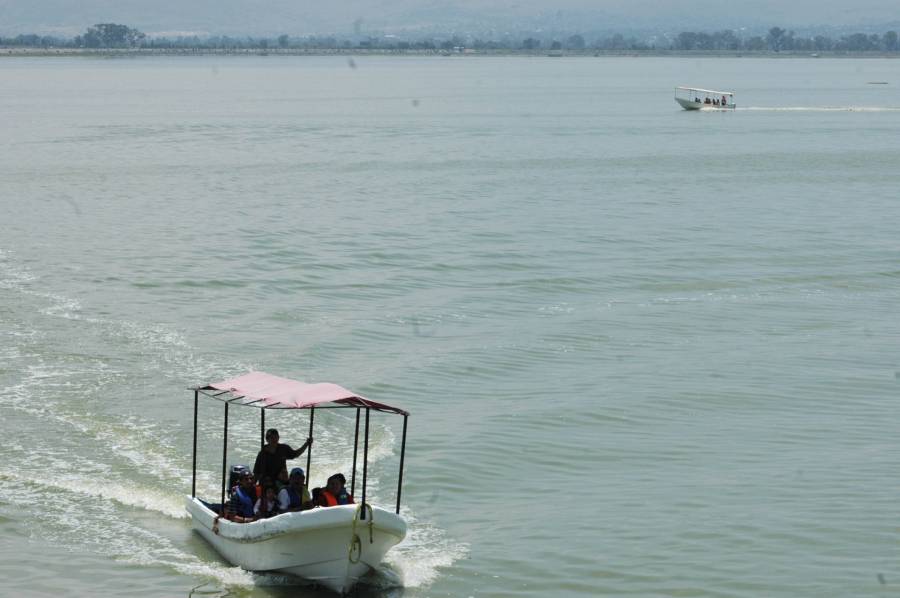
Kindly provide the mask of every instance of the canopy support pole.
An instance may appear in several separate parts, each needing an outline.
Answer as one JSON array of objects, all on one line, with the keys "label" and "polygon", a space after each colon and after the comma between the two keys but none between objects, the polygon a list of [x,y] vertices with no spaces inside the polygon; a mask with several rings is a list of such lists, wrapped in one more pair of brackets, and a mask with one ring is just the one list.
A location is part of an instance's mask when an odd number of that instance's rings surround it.
[{"label": "canopy support pole", "polygon": [[366,501],[367,475],[368,454],[369,434],[369,424],[370,408],[366,406],[364,442],[363,463],[362,497],[361,519],[365,519],[366,507],[365,509]]},{"label": "canopy support pole", "polygon": [[265,448],[265,409],[264,407],[260,409],[261,415],[260,425],[261,441],[261,448]]},{"label": "canopy support pole", "polygon": [[198,406],[199,390],[194,390],[194,410],[193,433],[193,448],[192,471],[192,498],[196,498],[196,480],[197,458],[197,443],[198,421]]},{"label": "canopy support pole", "polygon": [[224,419],[223,446],[222,469],[221,496],[222,512],[224,515],[225,503],[226,478],[227,472],[226,470],[227,466],[227,441],[228,419],[229,404],[225,402]]},{"label": "canopy support pole", "polygon": [[400,506],[402,487],[404,463],[408,416],[404,414],[403,423],[403,427],[401,449],[399,473],[397,495],[396,509],[395,513],[399,515],[400,511]]},{"label": "canopy support pole", "polygon": [[358,443],[359,437],[360,415],[360,408],[356,407],[356,417],[354,441],[353,464],[351,478],[351,490],[350,492],[351,496],[355,494],[355,480],[357,468]]},{"label": "canopy support pole", "polygon": [[[310,469],[311,467],[311,456],[312,448],[311,444],[307,446],[307,463],[305,479],[305,485],[308,489],[311,473]],[[313,436],[313,430],[315,407],[310,407],[310,417],[308,439],[311,439]]]}]

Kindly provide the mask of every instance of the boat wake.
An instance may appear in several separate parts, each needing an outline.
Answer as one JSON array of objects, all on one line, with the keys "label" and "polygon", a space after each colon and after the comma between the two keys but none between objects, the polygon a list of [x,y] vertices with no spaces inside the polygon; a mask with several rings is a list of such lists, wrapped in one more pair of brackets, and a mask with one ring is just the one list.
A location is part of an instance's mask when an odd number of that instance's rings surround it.
[{"label": "boat wake", "polygon": [[735,110],[744,111],[783,112],[900,112],[900,107],[859,106],[795,106],[791,107],[739,107]]},{"label": "boat wake", "polygon": [[[242,363],[218,363],[199,353],[186,337],[164,325],[92,315],[91,308],[61,293],[48,290],[42,279],[20,263],[11,252],[0,248],[0,293],[10,307],[0,356],[8,365],[0,381],[0,409],[11,429],[40,431],[40,449],[11,434],[1,445],[7,468],[0,476],[0,502],[9,505],[28,526],[28,537],[40,545],[59,547],[72,553],[93,554],[136,567],[161,568],[205,582],[207,588],[231,588],[305,585],[298,577],[256,574],[226,564],[193,535],[185,541],[184,493],[189,491],[190,459],[184,453],[185,443],[173,438],[169,422],[120,410],[102,398],[121,396],[134,379],[171,381],[170,386],[207,378],[210,372],[239,372],[249,367]],[[437,526],[404,511],[411,524],[408,538],[393,550],[385,564],[362,583],[382,592],[395,588],[425,587],[439,577],[441,569],[464,557],[468,550]],[[329,471],[347,470],[352,460],[348,454],[334,451],[352,423],[349,419],[324,425],[317,446],[325,454],[335,455],[314,472],[312,482]],[[372,463],[392,456],[397,440],[389,427],[373,426]],[[255,421],[234,422],[235,446],[254,445],[259,430]],[[219,471],[207,465],[198,469],[198,489],[215,495],[219,487]],[[140,356],[140,371],[129,370],[122,355]],[[368,480],[374,502],[379,500],[380,487],[378,477]],[[91,347],[104,347],[113,342],[116,357]],[[74,337],[78,351],[67,349]],[[83,343],[85,336],[98,341]]]},{"label": "boat wake", "polygon": [[417,588],[429,586],[439,575],[442,568],[451,566],[455,562],[466,557],[470,551],[468,545],[452,541],[443,530],[422,521],[417,521],[413,514],[403,511],[409,525],[407,537],[386,556],[386,562],[399,572],[405,588]]}]

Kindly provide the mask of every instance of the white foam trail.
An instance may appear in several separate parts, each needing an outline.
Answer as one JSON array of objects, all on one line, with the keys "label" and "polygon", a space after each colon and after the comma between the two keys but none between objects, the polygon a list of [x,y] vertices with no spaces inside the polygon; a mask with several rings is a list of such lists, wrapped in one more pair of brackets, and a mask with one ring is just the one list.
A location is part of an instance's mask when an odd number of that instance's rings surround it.
[{"label": "white foam trail", "polygon": [[29,271],[15,264],[11,260],[11,253],[0,248],[0,288],[21,290],[25,284],[32,282],[36,279]]},{"label": "white foam trail", "polygon": [[[186,471],[178,466],[174,450],[166,444],[168,436],[164,430],[158,430],[155,424],[142,421],[135,417],[111,422],[98,419],[78,405],[73,407],[67,402],[55,403],[52,398],[62,392],[73,392],[71,377],[85,374],[85,368],[65,370],[41,362],[27,366],[23,380],[17,384],[5,387],[0,395],[0,403],[19,411],[44,420],[49,418],[90,439],[90,445],[108,446],[114,455],[128,460],[140,471],[149,470],[173,480],[184,480]],[[87,392],[76,387],[75,392]],[[99,369],[95,375],[101,376]]]},{"label": "white foam trail", "polygon": [[37,510],[28,517],[36,523],[29,528],[30,534],[74,553],[88,551],[121,562],[150,566],[168,567],[177,572],[206,579],[225,586],[254,586],[256,576],[241,569],[213,561],[207,562],[174,546],[170,540],[133,522],[115,507],[114,503],[84,494],[67,494],[62,496],[57,492],[8,492],[15,484],[3,484],[0,488],[0,497],[6,502],[15,506],[17,511],[24,513]]},{"label": "white foam trail", "polygon": [[[61,535],[64,544],[73,544],[82,537],[95,553],[112,555],[117,561],[146,566],[167,566],[182,574],[209,579],[228,587],[304,585],[303,581],[289,576],[256,574],[217,562],[206,562],[173,546],[169,540],[128,520],[113,507],[112,501],[121,505],[158,512],[169,517],[181,519],[187,518],[179,497],[164,494],[155,489],[134,485],[104,482],[97,484],[78,476],[59,476],[44,478],[16,473],[0,473],[0,480],[6,488],[29,488],[28,492],[17,492],[23,507],[38,504],[51,529],[46,530],[56,541],[60,536],[58,527],[71,528]],[[469,546],[449,540],[445,532],[425,522],[418,521],[412,513],[403,512],[410,525],[408,537],[389,553],[385,563],[367,583],[382,590],[394,587],[420,588],[428,586],[439,577],[441,569],[468,555]],[[3,498],[15,503],[20,501],[11,495]]]},{"label": "white foam trail", "polygon": [[[77,364],[50,363],[24,346],[3,349],[3,356],[29,359],[19,370],[20,379],[0,391],[0,404],[43,421],[51,420],[91,440],[87,445],[109,447],[104,454],[127,460],[132,471],[154,471],[155,481],[143,482],[121,478],[120,464],[96,461],[85,455],[78,455],[78,471],[70,469],[72,454],[43,452],[31,472],[14,466],[0,476],[1,486],[18,489],[24,485],[35,491],[6,495],[0,487],[0,496],[24,510],[41,505],[41,513],[35,513],[36,533],[77,552],[86,549],[118,560],[148,566],[167,566],[180,573],[206,579],[226,587],[242,587],[304,584],[294,577],[255,574],[216,562],[207,562],[172,545],[168,539],[129,520],[121,507],[136,508],[178,520],[187,518],[181,494],[166,491],[190,478],[190,470],[178,465],[188,458],[175,452],[169,431],[135,416],[109,421],[94,417],[77,398],[97,396],[109,388],[120,386],[126,374],[100,358],[87,357]],[[34,308],[41,314],[99,327],[102,334],[117,336],[141,349],[146,358],[144,369],[179,379],[202,380],[212,372],[224,378],[253,368],[245,364],[220,365],[196,356],[187,340],[177,332],[153,324],[88,317],[77,300],[32,288],[38,278],[16,265],[8,252],[0,250],[0,287],[41,300]],[[410,524],[408,538],[392,551],[370,584],[379,589],[429,586],[440,574],[440,570],[468,554],[468,546],[451,541],[444,531],[428,523],[418,521],[408,509],[403,512]],[[338,470],[349,473],[352,461],[344,446],[353,422],[350,417],[333,428],[320,428],[312,482]],[[392,426],[372,423],[369,464],[395,457],[396,439]],[[239,437],[234,445],[246,445],[250,454],[254,454],[259,430],[249,419],[230,428]],[[198,491],[207,486],[218,492],[219,472],[198,471]],[[370,475],[368,482],[369,500],[380,504],[379,478]],[[5,446],[17,453],[27,452],[8,438]],[[15,333],[27,338],[43,336],[37,331]],[[392,500],[394,485],[389,483],[388,501]],[[41,475],[44,471],[65,472],[49,476]],[[18,497],[28,496],[30,501],[19,502]]]},{"label": "white foam trail", "polygon": [[442,568],[448,567],[458,560],[465,558],[469,553],[469,545],[456,542],[447,537],[446,532],[425,522],[419,522],[411,512],[404,511],[403,515],[408,523],[408,534],[404,541],[389,552],[385,561],[396,569],[403,581],[403,586],[409,588],[420,588],[428,586],[438,578]]},{"label": "white foam trail", "polygon": [[[26,484],[45,494],[58,495],[61,490],[71,495],[113,500],[124,506],[135,507],[160,513],[174,519],[183,519],[188,517],[183,504],[184,499],[180,496],[164,493],[157,489],[130,482],[121,482],[104,479],[101,483],[86,479],[83,474],[77,476],[60,474],[49,476],[40,476],[22,472],[11,471],[0,474],[0,480],[13,482],[17,485]],[[79,466],[82,470],[91,469],[102,470],[104,466],[95,463],[82,461]],[[68,465],[61,460],[51,470],[60,471]],[[101,476],[93,476],[101,479]]]},{"label": "white foam trail", "polygon": [[900,107],[857,106],[804,106],[782,107],[757,107],[753,106],[743,107],[739,107],[735,110],[749,111],[788,112],[900,112]]},{"label": "white foam trail", "polygon": [[83,313],[83,307],[78,300],[61,294],[37,290],[32,284],[39,279],[26,268],[15,263],[11,252],[0,248],[0,287],[41,300],[34,308],[43,315],[94,325],[100,328],[103,333],[122,339],[141,348],[146,359],[145,370],[162,370],[166,376],[182,379],[201,381],[208,379],[211,374],[225,377],[242,373],[254,368],[246,363],[221,364],[197,357],[182,334],[163,326],[125,320],[113,320],[88,316]]}]

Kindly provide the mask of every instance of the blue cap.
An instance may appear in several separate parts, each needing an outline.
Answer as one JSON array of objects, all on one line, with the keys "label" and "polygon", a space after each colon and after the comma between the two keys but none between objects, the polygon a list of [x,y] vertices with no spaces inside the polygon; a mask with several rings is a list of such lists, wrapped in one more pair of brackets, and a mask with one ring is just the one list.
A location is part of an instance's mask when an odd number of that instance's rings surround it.
[{"label": "blue cap", "polygon": [[305,477],[305,474],[303,469],[299,467],[296,467],[291,470],[290,475],[291,476],[295,476],[293,475],[298,474]]}]

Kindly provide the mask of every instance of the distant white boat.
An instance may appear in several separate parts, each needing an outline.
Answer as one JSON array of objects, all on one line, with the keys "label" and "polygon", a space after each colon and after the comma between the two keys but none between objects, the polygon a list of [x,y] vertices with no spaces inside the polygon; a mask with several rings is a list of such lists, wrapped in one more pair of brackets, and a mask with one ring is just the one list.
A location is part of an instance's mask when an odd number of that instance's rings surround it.
[{"label": "distant white boat", "polygon": [[683,87],[675,87],[675,100],[680,106],[686,110],[734,110],[736,106],[733,92],[711,90],[699,88]]}]

